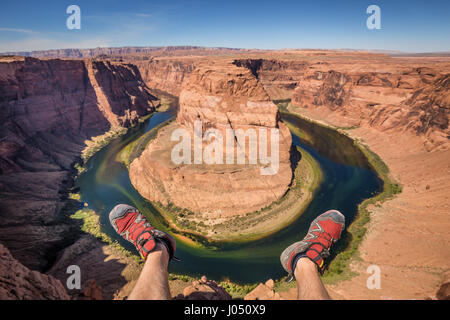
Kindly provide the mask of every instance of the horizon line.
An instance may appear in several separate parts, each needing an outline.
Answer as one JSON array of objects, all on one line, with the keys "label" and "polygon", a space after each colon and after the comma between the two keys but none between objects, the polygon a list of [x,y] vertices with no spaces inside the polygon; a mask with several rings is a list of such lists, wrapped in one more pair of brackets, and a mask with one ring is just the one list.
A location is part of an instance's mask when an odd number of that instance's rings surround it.
[{"label": "horizon line", "polygon": [[154,49],[173,48],[182,48],[182,47],[194,49],[219,49],[257,51],[285,51],[289,50],[300,51],[312,51],[316,50],[329,51],[359,51],[375,53],[406,54],[439,54],[446,53],[450,54],[450,50],[432,51],[406,51],[387,49],[375,49],[353,48],[280,48],[276,49],[246,48],[235,47],[215,46],[182,45],[145,46],[137,45],[135,46],[106,46],[83,48],[57,48],[41,50],[4,51],[0,53],[0,55],[27,54],[56,51],[65,50],[85,50],[108,49],[133,48],[150,48]]}]

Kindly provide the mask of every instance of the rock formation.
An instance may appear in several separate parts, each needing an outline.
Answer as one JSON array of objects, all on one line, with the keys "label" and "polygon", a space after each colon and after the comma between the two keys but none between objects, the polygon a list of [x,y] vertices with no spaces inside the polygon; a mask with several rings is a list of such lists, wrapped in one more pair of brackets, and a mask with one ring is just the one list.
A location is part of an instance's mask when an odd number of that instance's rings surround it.
[{"label": "rock formation", "polygon": [[[183,89],[180,95],[180,106],[176,123],[162,129],[157,138],[150,143],[140,157],[134,160],[130,166],[130,178],[135,188],[146,198],[166,205],[170,204],[196,212],[228,216],[256,211],[281,198],[285,193],[292,179],[292,171],[290,161],[291,135],[286,126],[278,120],[278,109],[249,69],[236,66],[229,61],[215,64],[199,64],[183,85]],[[201,121],[203,133],[208,129],[217,129],[225,139],[228,129],[234,136],[230,139],[236,141],[230,153],[235,153],[237,145],[245,142],[237,138],[237,131],[253,129],[259,136],[259,129],[279,130],[279,168],[275,175],[261,175],[261,168],[265,167],[260,163],[250,165],[248,159],[245,164],[174,164],[171,158],[171,151],[175,144],[170,139],[171,133],[178,128],[184,128],[194,136],[193,127],[196,120]],[[270,133],[268,133],[267,149],[271,147]],[[246,155],[248,155],[248,139],[246,145]],[[222,147],[225,159],[226,148]]]},{"label": "rock formation", "polygon": [[182,293],[175,297],[174,300],[231,300],[232,298],[226,291],[213,280],[208,280],[204,275],[198,280],[194,281],[188,286],[184,288]]},{"label": "rock formation", "polygon": [[189,57],[181,57],[178,59],[175,58],[169,59],[164,58],[138,61],[133,62],[139,69],[143,79],[150,88],[164,91],[176,96],[180,95],[182,84],[184,81],[194,69],[197,59]]},{"label": "rock formation", "polygon": [[93,279],[87,281],[84,290],[83,289],[82,294],[79,299],[80,300],[103,300],[102,289],[101,287],[97,285],[96,281]]},{"label": "rock formation", "polygon": [[0,300],[68,300],[69,297],[65,289],[60,281],[51,276],[46,275],[36,271],[31,271],[11,256],[8,250],[0,243]]},{"label": "rock formation", "polygon": [[257,284],[259,285],[244,297],[244,300],[281,300],[281,298],[280,294],[274,291],[274,282],[271,278],[264,283]]},{"label": "rock formation", "polygon": [[439,288],[436,293],[436,298],[439,300],[450,300],[450,271],[446,271],[442,276],[442,279],[439,285]]},{"label": "rock formation", "polygon": [[[238,58],[233,61],[238,66],[248,68],[261,84],[272,100],[281,100],[292,99],[292,104],[297,107],[313,109],[327,115],[328,118],[340,115],[345,118],[346,126],[368,126],[383,130],[388,130],[394,128],[398,131],[409,130],[424,138],[424,143],[428,145],[428,149],[445,148],[448,133],[444,127],[449,118],[448,103],[434,104],[434,108],[421,108],[423,99],[433,95],[444,96],[448,87],[444,79],[450,68],[448,60],[436,61],[429,59],[391,58],[384,55],[365,52],[341,52],[321,50],[297,51],[293,50],[273,53],[257,52],[247,53],[248,58]],[[145,81],[150,87],[159,88],[176,95],[181,92],[183,80],[189,75],[196,66],[206,62],[212,65],[218,63],[218,59],[213,57],[198,57],[164,56],[136,61]]]},{"label": "rock formation", "polygon": [[235,64],[239,66],[243,66],[249,68],[253,74],[257,77],[272,100],[279,100],[290,99],[294,90],[299,83],[307,69],[308,65],[307,61],[297,60],[282,60],[273,58],[271,59],[236,59]]}]

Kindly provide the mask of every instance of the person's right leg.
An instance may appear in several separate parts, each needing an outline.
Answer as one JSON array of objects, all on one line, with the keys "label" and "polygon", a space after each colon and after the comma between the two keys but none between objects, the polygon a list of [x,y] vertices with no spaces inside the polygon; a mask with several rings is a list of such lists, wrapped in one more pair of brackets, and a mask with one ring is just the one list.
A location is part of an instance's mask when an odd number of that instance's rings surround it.
[{"label": "person's right leg", "polygon": [[168,281],[168,275],[167,268],[169,260],[169,255],[165,246],[157,243],[155,249],[148,254],[144,267],[133,289],[128,298],[130,300],[167,300],[171,298]]},{"label": "person's right leg", "polygon": [[284,250],[280,257],[281,263],[285,270],[288,272],[291,279],[295,277],[297,281],[298,293],[298,299],[330,299],[328,294],[320,278],[320,274],[325,270],[324,258],[329,257],[329,251],[332,246],[340,237],[345,225],[345,218],[338,210],[330,210],[316,217],[311,224],[307,234],[304,239],[298,242],[294,243]]},{"label": "person's right leg", "polygon": [[329,300],[330,298],[320,278],[320,275],[317,268],[317,265],[308,258],[300,258],[297,263],[294,273],[297,284],[298,295],[297,298],[299,300]]}]

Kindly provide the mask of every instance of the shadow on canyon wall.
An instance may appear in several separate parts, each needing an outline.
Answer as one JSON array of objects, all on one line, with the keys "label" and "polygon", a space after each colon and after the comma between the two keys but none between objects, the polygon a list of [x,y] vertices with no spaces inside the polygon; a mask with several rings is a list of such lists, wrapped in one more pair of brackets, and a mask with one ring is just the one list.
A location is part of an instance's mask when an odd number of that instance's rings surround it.
[{"label": "shadow on canyon wall", "polygon": [[[118,288],[126,282],[121,273],[126,266],[103,252],[103,244],[97,239],[80,231],[80,223],[69,217],[79,205],[68,198],[75,174],[73,164],[79,161],[86,139],[102,134],[114,126],[128,126],[138,122],[139,118],[155,109],[156,99],[142,80],[136,67],[125,64],[114,64],[76,60],[41,60],[33,58],[1,57],[0,62],[0,119],[2,123],[0,130],[0,242],[8,248],[13,257],[30,269],[53,274],[64,283],[68,276],[67,267],[72,264],[79,265],[82,271],[82,283],[94,277],[105,292],[105,297],[112,297],[112,290]],[[105,95],[109,97],[105,102]]]}]

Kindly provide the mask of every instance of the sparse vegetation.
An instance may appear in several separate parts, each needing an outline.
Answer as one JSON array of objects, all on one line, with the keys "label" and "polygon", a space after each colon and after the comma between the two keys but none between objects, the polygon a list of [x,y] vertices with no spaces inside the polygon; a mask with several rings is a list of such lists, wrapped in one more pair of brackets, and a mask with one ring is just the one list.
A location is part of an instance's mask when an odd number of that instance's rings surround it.
[{"label": "sparse vegetation", "polygon": [[176,99],[173,98],[168,96],[162,96],[160,99],[160,106],[158,107],[158,111],[161,112],[163,112],[169,110],[175,101]]},{"label": "sparse vegetation", "polygon": [[222,287],[235,299],[243,298],[243,297],[254,289],[259,284],[252,284],[242,285],[238,284],[228,281],[224,281],[217,283]]},{"label": "sparse vegetation", "polygon": [[73,219],[81,220],[82,224],[81,226],[81,230],[94,236],[110,246],[119,254],[129,257],[133,258],[136,262],[141,263],[143,262],[140,258],[124,248],[116,241],[110,238],[106,233],[102,232],[99,220],[99,215],[93,210],[88,208],[84,208],[75,212],[71,217]]},{"label": "sparse vegetation", "polygon": [[[94,211],[88,208],[84,208],[77,211],[70,217],[79,220],[82,222],[81,230],[94,236],[112,248],[116,255],[131,258],[143,268],[143,260],[138,256],[123,248],[118,242],[113,240],[105,233],[101,231],[101,227],[99,221],[99,215]],[[257,284],[247,285],[242,285],[228,281],[222,281],[217,283],[222,287],[234,298],[241,298],[256,287]],[[168,277],[169,281],[180,280],[187,283],[190,283],[199,279],[192,276],[169,273]],[[72,194],[75,198],[79,198],[79,194]]]},{"label": "sparse vegetation", "polygon": [[358,207],[358,213],[356,217],[344,234],[341,242],[341,246],[345,245],[345,250],[337,254],[332,261],[323,277],[324,283],[335,283],[342,280],[348,279],[356,274],[350,270],[350,264],[353,258],[359,259],[358,248],[366,233],[367,229],[367,224],[370,220],[370,213],[368,209],[368,205],[378,205],[392,198],[397,194],[401,193],[402,189],[401,185],[393,180],[390,176],[388,168],[378,155],[371,151],[367,146],[357,143],[358,146],[366,156],[369,162],[380,178],[383,182],[383,190],[374,197],[364,200]]},{"label": "sparse vegetation", "polygon": [[81,197],[79,193],[69,193],[68,198],[73,200],[80,201]]},{"label": "sparse vegetation", "polygon": [[89,140],[85,140],[86,148],[82,152],[81,158],[85,162],[97,152],[107,145],[113,140],[118,137],[124,135],[128,129],[123,127],[114,127],[104,134],[97,136],[93,137]]},{"label": "sparse vegetation", "polygon": [[153,128],[131,143],[121,150],[117,157],[119,161],[123,162],[128,169],[133,160],[139,157],[145,149],[149,142],[153,140],[157,136],[159,129],[171,123],[174,120],[168,120],[158,125]]}]

